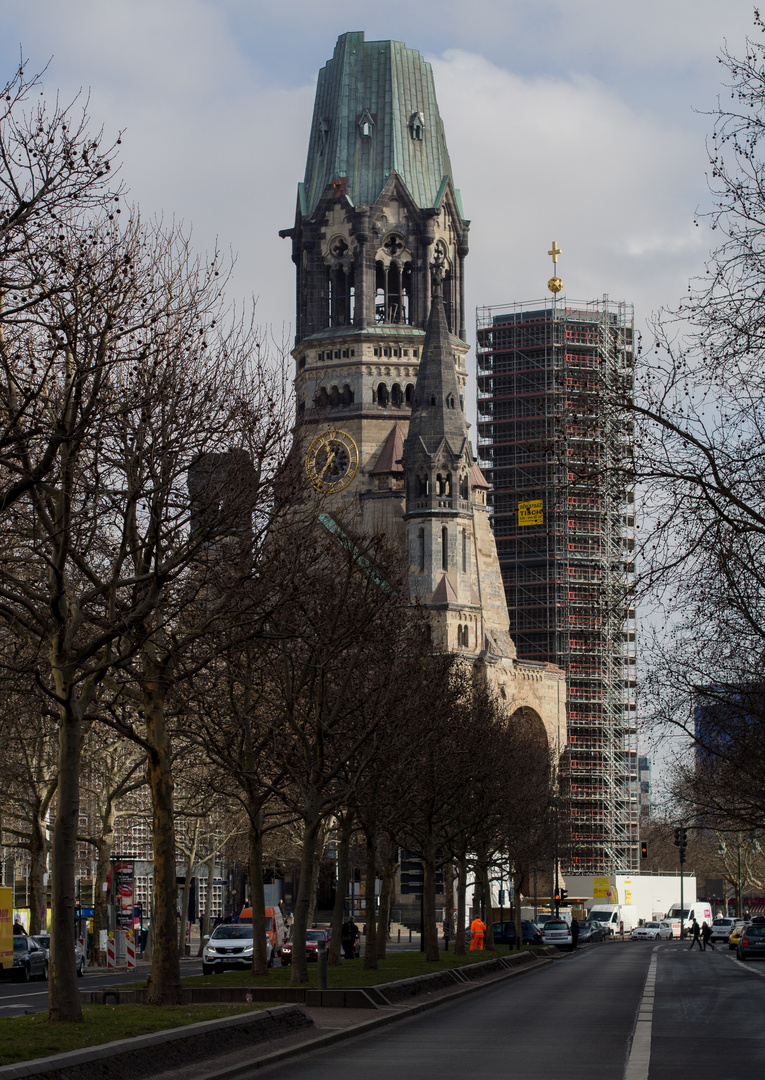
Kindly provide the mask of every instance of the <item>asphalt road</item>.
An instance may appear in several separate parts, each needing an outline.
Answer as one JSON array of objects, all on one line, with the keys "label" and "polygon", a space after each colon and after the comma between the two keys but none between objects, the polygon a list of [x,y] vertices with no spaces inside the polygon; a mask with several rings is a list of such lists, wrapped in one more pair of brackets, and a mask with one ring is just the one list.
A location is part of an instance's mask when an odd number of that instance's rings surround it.
[{"label": "asphalt road", "polygon": [[[5,979],[0,981],[0,1017],[5,1017],[46,1010],[48,1005],[48,981],[32,980],[28,984]],[[85,975],[77,981],[79,990],[93,990],[145,980],[150,968],[146,965],[141,965],[134,971],[129,973],[124,970],[108,972],[104,969],[86,968]],[[181,976],[194,975],[201,975],[201,959],[193,958],[181,960]]]},{"label": "asphalt road", "polygon": [[727,950],[689,952],[686,945],[625,942],[596,947],[557,961],[552,967],[474,994],[407,1021],[266,1070],[253,1071],[252,1076],[304,1080],[436,1080],[485,1080],[509,1077],[520,1080],[740,1080],[765,1076],[765,962],[738,963]]}]

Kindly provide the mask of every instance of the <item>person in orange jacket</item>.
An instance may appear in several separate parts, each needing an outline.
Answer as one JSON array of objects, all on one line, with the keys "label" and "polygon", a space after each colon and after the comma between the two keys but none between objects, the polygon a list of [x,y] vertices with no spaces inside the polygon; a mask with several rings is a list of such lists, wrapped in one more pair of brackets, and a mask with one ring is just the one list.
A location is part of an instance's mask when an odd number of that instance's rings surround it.
[{"label": "person in orange jacket", "polygon": [[471,922],[471,937],[470,950],[483,950],[484,944],[484,935],[486,932],[486,927],[483,921],[478,916]]}]

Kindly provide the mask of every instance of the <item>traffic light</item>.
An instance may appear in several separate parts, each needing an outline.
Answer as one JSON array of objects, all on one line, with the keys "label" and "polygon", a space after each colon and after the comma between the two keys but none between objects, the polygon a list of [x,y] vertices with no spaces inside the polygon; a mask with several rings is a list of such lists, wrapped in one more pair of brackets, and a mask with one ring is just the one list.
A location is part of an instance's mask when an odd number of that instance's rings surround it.
[{"label": "traffic light", "polygon": [[644,859],[648,858],[647,844],[646,842],[641,842],[641,858]]},{"label": "traffic light", "polygon": [[559,890],[560,902],[563,903],[567,898],[567,890],[562,888]]},{"label": "traffic light", "polygon": [[554,896],[554,901],[557,906],[560,902],[560,891],[556,889]]}]

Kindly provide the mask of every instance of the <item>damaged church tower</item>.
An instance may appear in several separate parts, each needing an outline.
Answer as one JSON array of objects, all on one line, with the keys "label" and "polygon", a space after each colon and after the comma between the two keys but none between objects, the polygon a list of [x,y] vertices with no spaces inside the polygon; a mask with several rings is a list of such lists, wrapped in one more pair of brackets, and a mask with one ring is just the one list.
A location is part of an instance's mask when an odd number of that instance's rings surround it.
[{"label": "damaged church tower", "polygon": [[367,42],[359,31],[340,36],[332,59],[319,74],[304,182],[299,183],[295,225],[280,235],[291,238],[297,280],[296,363],[297,430],[311,483],[328,496],[338,517],[352,519],[356,528],[385,531],[408,546],[411,590],[429,608],[435,638],[476,665],[512,711],[532,709],[543,723],[550,745],[559,753],[565,743],[565,685],[562,672],[553,665],[519,662],[509,634],[509,619],[486,499],[487,484],[473,458],[465,413],[466,357],[464,274],[469,228],[452,175],[431,69],[418,52],[392,40]]}]

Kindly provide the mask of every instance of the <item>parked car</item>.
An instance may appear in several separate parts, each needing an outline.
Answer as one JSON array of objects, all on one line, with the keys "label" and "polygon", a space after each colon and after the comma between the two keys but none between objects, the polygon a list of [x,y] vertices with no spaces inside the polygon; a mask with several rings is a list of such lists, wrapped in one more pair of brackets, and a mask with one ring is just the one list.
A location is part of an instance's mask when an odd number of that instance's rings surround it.
[{"label": "parked car", "polygon": [[606,932],[599,921],[584,920],[579,925],[579,936],[578,940],[579,944],[590,944],[604,941],[606,938]]},{"label": "parked car", "polygon": [[728,941],[731,933],[738,926],[742,926],[746,925],[746,920],[719,916],[713,920],[711,927],[712,931],[711,940],[713,943],[717,941]]},{"label": "parked car", "polygon": [[23,934],[13,934],[13,979],[26,982],[33,978],[48,979],[48,957],[47,950],[38,945],[33,938]]},{"label": "parked car", "polygon": [[761,922],[751,922],[743,928],[736,948],[737,958],[743,961],[756,957],[765,957],[765,919]]},{"label": "parked car", "polygon": [[[498,945],[507,945],[514,948],[516,942],[516,933],[514,920],[500,922],[493,922],[492,927],[494,943]],[[522,934],[522,945],[540,945],[544,944],[542,930],[534,923],[528,920],[523,920],[521,924]]]},{"label": "parked car", "polygon": [[731,951],[736,949],[742,934],[747,924],[743,923],[736,926],[732,930],[728,939],[728,946]]},{"label": "parked car", "polygon": [[543,927],[543,939],[545,945],[552,945],[571,948],[573,944],[571,929],[568,923],[563,920],[548,920]]},{"label": "parked car", "polygon": [[[306,930],[306,958],[308,962],[317,961],[318,955],[319,941],[324,940],[328,949],[331,935],[331,929],[319,929],[313,928]],[[280,956],[283,964],[290,964],[292,960],[292,941],[288,940],[282,945]],[[358,957],[360,953],[360,943],[357,939],[354,945],[354,956]]]},{"label": "parked car", "polygon": [[[78,977],[83,977],[85,972],[86,960],[83,950],[79,942],[74,942],[76,970]],[[44,934],[34,935],[33,939],[39,946],[45,950],[46,968],[46,979],[50,958],[50,934]]]},{"label": "parked car", "polygon": [[673,936],[673,929],[670,923],[665,921],[647,921],[641,926],[634,928],[631,935],[633,940],[670,940]]},{"label": "parked car", "polygon": [[[202,964],[203,974],[208,975],[227,969],[248,968],[252,965],[253,945],[253,928],[251,924],[221,924],[213,930],[212,934],[205,938],[206,943],[203,950]],[[273,966],[274,950],[268,935],[266,933],[266,950],[268,966]]]}]

